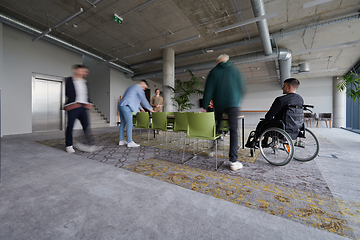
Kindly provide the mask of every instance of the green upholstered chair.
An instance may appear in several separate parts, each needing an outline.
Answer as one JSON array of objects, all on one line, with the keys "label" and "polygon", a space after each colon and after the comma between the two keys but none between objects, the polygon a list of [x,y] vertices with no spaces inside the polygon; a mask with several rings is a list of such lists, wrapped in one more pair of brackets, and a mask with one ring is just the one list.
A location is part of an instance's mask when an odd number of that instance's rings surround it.
[{"label": "green upholstered chair", "polygon": [[[174,127],[173,131],[176,132],[182,132],[187,133],[188,125],[187,114],[189,113],[185,112],[174,112]],[[186,138],[184,138],[184,149],[185,149],[186,142]],[[183,153],[182,161],[183,163],[184,157],[184,150]]]},{"label": "green upholstered chair", "polygon": [[166,131],[169,130],[168,124],[167,113],[168,112],[153,112],[152,115],[152,122],[151,129],[155,131],[156,130],[160,131],[165,131],[166,139],[167,142],[167,136]]},{"label": "green upholstered chair", "polygon": [[175,112],[174,115],[174,132],[187,132],[188,127],[187,112]]},{"label": "green upholstered chair", "polygon": [[[216,134],[215,118],[214,113],[210,112],[206,113],[187,113],[188,121],[187,138],[193,138],[209,140],[215,140],[221,136],[221,134]],[[215,167],[216,171],[218,167],[217,162],[217,141],[215,141],[216,153],[216,169]],[[184,150],[185,152],[185,147]]]},{"label": "green upholstered chair", "polygon": [[[136,121],[135,128],[139,128],[140,130],[140,137],[141,135],[141,129],[150,129],[150,122],[149,113],[147,112],[138,112],[136,115]],[[149,139],[149,130],[148,132],[148,141]]]},{"label": "green upholstered chair", "polygon": [[[221,121],[219,130],[224,131],[229,131],[229,124],[227,119],[222,119],[222,121]],[[223,114],[223,117],[228,115]]]},{"label": "green upholstered chair", "polygon": [[133,126],[136,126],[136,115],[137,114],[133,113]]}]

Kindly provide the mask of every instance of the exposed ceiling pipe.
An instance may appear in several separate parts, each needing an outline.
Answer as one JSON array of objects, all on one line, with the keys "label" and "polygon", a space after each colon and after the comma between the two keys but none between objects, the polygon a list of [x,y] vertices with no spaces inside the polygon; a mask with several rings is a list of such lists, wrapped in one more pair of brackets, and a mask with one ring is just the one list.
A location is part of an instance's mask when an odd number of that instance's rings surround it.
[{"label": "exposed ceiling pipe", "polygon": [[[282,30],[278,32],[271,34],[270,37],[272,39],[283,37],[293,34],[297,32],[316,28],[337,23],[351,20],[360,18],[360,13],[357,12],[352,14],[347,15],[334,19],[304,26],[297,28],[286,30]],[[256,37],[258,38],[247,39],[217,46],[211,47],[205,49],[197,50],[191,52],[179,54],[175,56],[175,59],[179,59],[193,56],[200,55],[208,53],[208,50],[212,50],[211,52],[219,51],[225,49],[256,43],[261,41],[260,37]],[[145,66],[157,64],[161,64],[163,59],[157,59],[155,60],[149,61],[137,64],[131,65],[131,69],[139,68]]]},{"label": "exposed ceiling pipe", "polygon": [[[279,58],[279,54],[275,51],[273,51],[270,55],[266,56],[265,57],[264,52],[260,52],[248,54],[232,57],[231,56],[229,60],[233,62],[235,65],[239,65],[252,63],[259,62],[263,62],[275,60]],[[193,72],[211,69],[212,68],[216,65],[216,61],[208,61],[206,62],[200,63],[183,66],[175,68],[175,74],[179,74],[187,71],[190,70]],[[156,71],[148,73],[143,74],[139,74],[132,77],[133,80],[136,81],[143,79],[147,79],[158,78],[163,76],[163,72],[160,70],[161,71]]]},{"label": "exposed ceiling pipe", "polygon": [[[267,22],[267,18],[256,22],[259,32],[260,37],[264,50],[265,56],[273,54],[272,53],[272,49],[271,44],[269,31]],[[259,17],[265,15],[265,7],[263,1],[264,0],[251,0],[251,2],[254,14],[255,17]]]},{"label": "exposed ceiling pipe", "polygon": [[291,72],[297,74],[301,73],[305,73],[310,72],[310,63],[308,62],[303,62],[305,63],[301,63],[297,66],[292,66],[291,68]]},{"label": "exposed ceiling pipe", "polygon": [[[280,75],[281,83],[288,78],[292,77],[291,76],[292,53],[291,50],[282,48],[277,48],[278,52],[278,58],[280,62]],[[266,19],[260,21],[259,22],[258,20],[257,25],[261,40],[264,50],[265,56],[269,55],[272,53],[272,49],[269,31],[267,21]],[[263,0],[251,0],[251,2],[255,17],[265,15],[265,9],[264,5]]]},{"label": "exposed ceiling pipe", "polygon": [[[292,52],[290,50],[282,48],[278,49],[277,52],[273,52],[271,45],[270,37],[267,25],[267,21],[266,24],[257,24],[262,40],[263,40],[264,52],[259,53],[255,53],[231,57],[230,60],[236,64],[245,64],[262,61],[268,61],[275,60],[279,59],[280,63],[280,68],[281,82],[291,77]],[[175,69],[175,74],[184,72],[188,70],[195,71],[204,70],[209,69],[215,66],[214,61],[207,61],[209,62],[200,63],[179,67]],[[162,76],[162,71],[150,72],[152,73],[141,74],[133,76],[133,80],[139,80],[145,78],[153,78]],[[265,11],[261,8],[263,8],[263,4],[262,0],[252,0],[255,15],[256,14],[265,14]],[[269,54],[269,49],[271,50]]]},{"label": "exposed ceiling pipe", "polygon": [[[106,61],[103,57],[81,48],[71,43],[65,41],[59,38],[49,34],[44,35],[42,39],[46,40],[62,47],[78,53],[84,55],[85,55],[96,60],[100,60],[108,65],[121,71],[128,74],[135,74],[133,73],[135,72],[128,68],[118,64],[116,64],[112,62],[106,62]],[[33,35],[37,36],[42,33],[42,31],[38,29],[20,21],[3,13],[0,13],[0,22],[2,22],[13,27]]]},{"label": "exposed ceiling pipe", "polygon": [[292,54],[291,50],[283,48],[278,48],[278,53],[280,64],[280,69],[281,83],[283,83],[286,79],[291,77],[291,72],[292,58]]}]

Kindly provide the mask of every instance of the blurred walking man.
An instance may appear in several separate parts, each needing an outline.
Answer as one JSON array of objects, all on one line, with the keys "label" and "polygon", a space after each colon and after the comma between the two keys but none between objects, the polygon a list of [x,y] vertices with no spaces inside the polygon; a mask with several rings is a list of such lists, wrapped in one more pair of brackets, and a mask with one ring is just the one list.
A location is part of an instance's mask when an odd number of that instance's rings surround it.
[{"label": "blurred walking man", "polygon": [[230,149],[229,153],[230,167],[231,170],[237,170],[242,168],[242,164],[237,161],[238,157],[238,141],[237,126],[239,109],[240,103],[246,91],[246,86],[244,76],[229,60],[229,55],[223,54],[217,58],[217,64],[210,72],[206,81],[203,99],[203,108],[207,109],[211,99],[213,99],[213,103],[215,111],[216,124],[216,128],[218,132],[221,122],[223,113],[227,113],[230,132]]}]

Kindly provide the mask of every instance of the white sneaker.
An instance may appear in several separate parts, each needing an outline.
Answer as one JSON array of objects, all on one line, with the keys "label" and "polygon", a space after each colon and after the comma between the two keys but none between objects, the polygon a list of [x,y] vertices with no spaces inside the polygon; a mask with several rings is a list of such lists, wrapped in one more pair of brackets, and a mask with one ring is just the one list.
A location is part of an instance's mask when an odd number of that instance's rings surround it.
[{"label": "white sneaker", "polygon": [[121,140],[120,142],[119,140],[119,145],[122,146],[127,144],[127,141],[125,140]]},{"label": "white sneaker", "polygon": [[74,146],[67,146],[66,148],[66,152],[69,153],[75,153],[75,151],[73,147]]},{"label": "white sneaker", "polygon": [[128,143],[127,142],[127,147],[130,148],[135,147],[139,147],[140,145],[135,143],[133,140],[132,142]]},{"label": "white sneaker", "polygon": [[236,161],[237,162],[230,162],[230,169],[233,170],[237,170],[242,168],[243,166],[240,162]]}]

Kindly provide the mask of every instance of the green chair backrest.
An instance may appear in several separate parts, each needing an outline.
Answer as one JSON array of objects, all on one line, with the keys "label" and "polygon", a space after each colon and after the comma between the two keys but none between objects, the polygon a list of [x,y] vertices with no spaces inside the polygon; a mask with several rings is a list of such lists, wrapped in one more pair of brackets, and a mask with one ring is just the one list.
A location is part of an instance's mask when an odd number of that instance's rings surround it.
[{"label": "green chair backrest", "polygon": [[150,125],[149,116],[148,112],[138,112],[136,115],[136,123],[135,128],[141,128],[148,129]]},{"label": "green chair backrest", "polygon": [[209,112],[207,113],[188,113],[188,124],[187,137],[192,138],[197,138],[214,140],[221,135],[216,135],[215,126],[215,119],[214,114],[213,112]]},{"label": "green chair backrest", "polygon": [[[224,131],[229,131],[229,123],[227,119],[222,119],[221,123],[220,124],[219,130]],[[223,117],[228,115],[224,113],[223,116]]]},{"label": "green chair backrest", "polygon": [[174,131],[177,132],[187,132],[188,124],[187,112],[175,112],[174,115],[175,119],[174,120]]},{"label": "green chair backrest", "polygon": [[136,126],[136,115],[137,114],[133,113],[133,125]]},{"label": "green chair backrest", "polygon": [[152,115],[152,124],[151,129],[156,130],[162,130],[166,131],[167,129],[167,116],[166,112],[153,112]]}]

